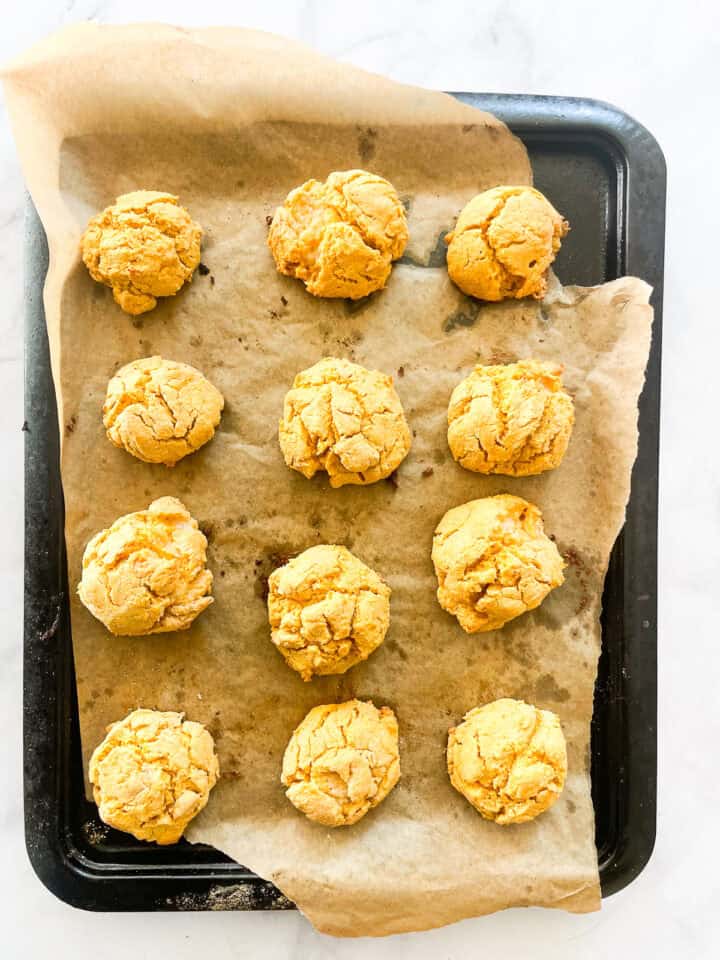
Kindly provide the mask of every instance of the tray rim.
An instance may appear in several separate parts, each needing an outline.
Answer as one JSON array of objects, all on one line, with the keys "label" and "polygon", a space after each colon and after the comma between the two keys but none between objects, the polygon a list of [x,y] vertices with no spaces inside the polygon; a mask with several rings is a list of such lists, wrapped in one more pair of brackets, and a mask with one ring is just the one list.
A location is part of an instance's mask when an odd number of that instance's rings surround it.
[{"label": "tray rim", "polygon": [[[631,883],[649,861],[655,841],[656,799],[657,625],[657,530],[660,374],[664,245],[653,241],[659,232],[664,241],[666,167],[662,150],[648,130],[624,112],[607,103],[593,99],[515,94],[455,93],[456,98],[500,117],[525,142],[550,132],[590,139],[589,133],[614,146],[624,170],[622,202],[626,232],[617,252],[619,272],[643,276],[652,284],[655,315],[652,345],[640,407],[641,430],[631,492],[633,522],[620,535],[649,542],[653,563],[642,587],[647,600],[637,608],[625,610],[621,630],[633,640],[623,645],[624,746],[629,760],[619,796],[624,809],[626,828],[600,870],[603,896],[611,895]],[[60,806],[68,801],[68,785],[61,782],[57,761],[70,738],[72,719],[64,709],[60,691],[75,707],[75,687],[72,657],[65,656],[57,639],[70,625],[63,621],[63,595],[48,599],[39,615],[28,587],[30,565],[51,563],[47,550],[28,554],[28,544],[41,545],[43,533],[63,509],[61,496],[42,505],[41,515],[28,509],[31,481],[51,468],[53,451],[57,456],[58,436],[39,439],[26,432],[25,455],[26,482],[24,672],[24,786],[26,847],[32,867],[43,884],[58,898],[76,907],[93,910],[210,909],[213,890],[252,886],[252,898],[228,899],[227,908],[274,909],[293,908],[272,884],[248,872],[241,875],[235,863],[210,865],[202,877],[158,866],[139,879],[134,869],[108,871],[86,858],[64,829]],[[26,424],[47,410],[47,398],[30,395],[28,389],[43,344],[30,339],[26,322],[25,389]],[[26,315],[41,309],[45,266],[28,272],[26,259]],[[133,878],[138,895],[127,898],[112,888],[113,880]],[[37,765],[49,742],[55,743],[54,761],[39,773]],[[622,574],[638,594],[637,573],[622,567]],[[29,200],[27,236],[39,221]],[[164,897],[151,896],[150,886],[163,879]],[[648,201],[653,212],[652,223],[638,212]],[[43,798],[37,788],[39,775],[50,789]],[[61,528],[60,549],[64,555],[64,538]]]}]

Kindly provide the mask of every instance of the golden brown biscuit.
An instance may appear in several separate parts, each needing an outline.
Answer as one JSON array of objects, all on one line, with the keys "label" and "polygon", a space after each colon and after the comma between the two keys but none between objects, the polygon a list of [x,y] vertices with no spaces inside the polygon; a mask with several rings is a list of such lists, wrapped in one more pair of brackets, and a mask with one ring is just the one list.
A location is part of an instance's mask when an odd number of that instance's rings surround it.
[{"label": "golden brown biscuit", "polygon": [[379,576],[344,547],[335,545],[317,545],[305,551],[272,573],[269,578],[268,610],[273,642],[290,666],[307,681],[315,675],[341,674],[367,658],[383,641],[389,625],[389,611],[390,589]]},{"label": "golden brown biscuit", "polygon": [[448,410],[448,442],[455,460],[467,469],[484,474],[501,474],[513,476],[535,475],[557,467],[565,454],[574,422],[573,400],[562,388],[562,367],[556,364],[539,362],[531,359],[505,365],[479,366],[453,390]]},{"label": "golden brown biscuit", "polygon": [[311,180],[290,192],[283,205],[276,209],[268,237],[268,243],[280,273],[303,280],[309,293],[321,297],[358,299],[383,288],[391,271],[391,263],[402,255],[408,239],[405,211],[393,186],[385,179],[361,169],[331,173],[325,182]]},{"label": "golden brown biscuit", "polygon": [[385,706],[379,710],[370,702],[353,700],[343,703],[318,706],[310,711],[294,732],[284,753],[281,781],[287,788],[286,795],[293,805],[310,819],[328,827],[352,825],[383,800],[398,782],[400,773],[397,719],[392,710]]},{"label": "golden brown biscuit", "polygon": [[220,773],[212,736],[202,724],[184,720],[180,713],[138,709],[109,727],[106,737],[93,753],[89,765],[89,777],[101,819],[114,828],[131,834],[140,840],[153,841],[161,845],[177,843],[187,825],[205,806]]},{"label": "golden brown biscuit", "polygon": [[454,230],[446,236],[448,273],[455,283],[465,294],[487,301],[498,301],[508,298],[543,297],[547,287],[547,272],[561,245],[561,241],[568,231],[569,225],[540,192],[529,186],[498,186],[475,196],[462,210]]},{"label": "golden brown biscuit", "polygon": [[207,540],[183,504],[173,497],[163,497],[151,503],[147,509],[121,516],[107,529],[101,531],[90,540],[84,552],[82,576],[77,592],[82,602],[114,635],[137,636],[187,629],[196,617],[211,604],[212,573],[205,568]]},{"label": "golden brown biscuit", "polygon": [[212,438],[224,405],[224,397],[197,369],[186,364],[154,356],[133,361],[118,370],[109,382],[103,410],[103,422],[111,442],[145,462],[172,466],[185,456],[195,451]]},{"label": "golden brown biscuit", "polygon": [[504,698],[470,710],[462,723],[449,731],[447,758],[448,772],[453,786],[486,818],[502,825],[525,822],[534,818],[554,804],[563,789],[567,772],[566,742],[557,715],[517,700]]},{"label": "golden brown biscuit", "polygon": [[539,606],[550,591],[563,583],[564,562],[554,542],[544,534],[541,513],[536,506],[518,497],[504,494],[471,501],[449,510],[443,517],[434,534],[432,558],[438,580],[438,600],[443,609],[456,616],[463,629],[469,633],[499,629],[508,621]]},{"label": "golden brown biscuit", "polygon": [[318,470],[327,471],[332,488],[347,484],[366,485],[388,477],[400,464],[410,450],[411,436],[400,400],[393,386],[392,378],[378,371],[372,371],[343,359],[326,358],[298,374],[284,401],[283,418],[279,424],[279,441],[286,464],[311,479]]},{"label": "golden brown biscuit", "polygon": [[190,279],[200,260],[202,229],[178,203],[178,198],[172,194],[158,191],[140,190],[120,196],[115,202],[90,220],[81,240],[82,258],[93,279],[112,288],[114,299],[125,312],[134,315],[145,313],[156,306],[158,297],[172,296]]}]

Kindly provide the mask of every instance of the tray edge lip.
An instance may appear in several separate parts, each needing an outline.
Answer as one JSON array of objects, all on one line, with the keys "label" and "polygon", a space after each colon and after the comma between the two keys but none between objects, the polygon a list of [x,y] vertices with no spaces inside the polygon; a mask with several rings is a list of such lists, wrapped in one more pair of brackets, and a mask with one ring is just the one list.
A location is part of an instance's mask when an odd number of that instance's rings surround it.
[{"label": "tray edge lip", "polygon": [[[472,106],[491,112],[490,108],[480,107],[473,101],[482,100],[490,103],[494,100],[504,103],[500,118],[514,132],[514,127],[521,127],[529,131],[538,126],[538,118],[560,130],[577,133],[585,125],[617,142],[629,152],[635,153],[637,140],[642,141],[643,149],[649,152],[653,163],[665,179],[667,171],[667,163],[664,152],[657,138],[646,126],[632,115],[611,102],[596,98],[545,94],[505,94],[494,92],[453,91],[450,95]],[[526,104],[533,104],[533,110],[522,107]],[[561,104],[564,110],[557,109]]]}]

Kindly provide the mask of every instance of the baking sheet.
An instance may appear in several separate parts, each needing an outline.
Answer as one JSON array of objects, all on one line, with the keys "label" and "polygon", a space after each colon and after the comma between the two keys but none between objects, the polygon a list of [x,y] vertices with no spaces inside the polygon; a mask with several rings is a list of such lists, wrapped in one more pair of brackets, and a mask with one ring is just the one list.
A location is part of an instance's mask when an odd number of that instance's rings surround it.
[{"label": "baking sheet", "polygon": [[[77,581],[84,542],[100,527],[166,493],[181,496],[209,534],[216,602],[187,634],[143,640],[112,639],[76,601],[72,613],[84,750],[89,754],[107,723],[139,705],[178,709],[209,724],[217,739],[224,776],[190,838],[210,841],[285,890],[322,930],[340,934],[378,934],[428,927],[513,904],[538,903],[585,911],[599,904],[588,773],[588,737],[599,636],[597,617],[604,567],[624,512],[636,442],[636,403],[647,353],[651,318],[646,284],[626,279],[591,290],[553,288],[544,302],[479,306],[463,297],[446,279],[441,237],[468,196],[497,182],[530,182],[525,151],[502,125],[441,95],[402,87],[326,61],[280,39],[239,31],[182,31],[171,28],[102,28],[86,25],[68,30],[13,66],[5,83],[28,182],[49,234],[53,261],[46,289],[46,308],[64,429],[62,465],[71,584]],[[359,305],[317,301],[275,271],[265,245],[266,217],[294,184],[359,164],[390,177],[408,204],[411,242],[386,291]],[[567,581],[539,609],[494,634],[469,637],[436,605],[430,551],[433,527],[448,506],[505,489],[537,502],[568,561]],[[395,482],[332,492],[322,478],[309,482],[285,469],[274,437],[283,396],[295,372],[330,352],[392,373],[416,437]],[[393,586],[392,626],[383,648],[345,677],[301,683],[270,644],[263,596],[266,576],[281,557],[322,541],[345,543]],[[452,463],[445,439],[445,412],[451,388],[477,360],[502,361],[530,355],[565,362],[567,384],[576,397],[578,420],[565,464],[551,475],[523,480],[474,477]],[[483,821],[449,786],[444,767],[445,732],[470,707],[503,694],[525,698],[559,712],[569,741],[570,773],[562,799],[537,822],[504,829]],[[382,806],[351,830],[330,832],[307,822],[288,805],[277,780],[287,736],[312,705],[352,696],[392,705],[400,720],[403,779]],[[135,321],[123,315],[79,263],[77,240],[89,215],[119,193],[139,186],[174,190],[206,228],[203,259],[211,271],[176,298]],[[208,447],[170,471],[136,462],[107,442],[98,415],[108,377],[123,362],[155,352],[197,365],[224,391],[228,403],[219,434]]]}]

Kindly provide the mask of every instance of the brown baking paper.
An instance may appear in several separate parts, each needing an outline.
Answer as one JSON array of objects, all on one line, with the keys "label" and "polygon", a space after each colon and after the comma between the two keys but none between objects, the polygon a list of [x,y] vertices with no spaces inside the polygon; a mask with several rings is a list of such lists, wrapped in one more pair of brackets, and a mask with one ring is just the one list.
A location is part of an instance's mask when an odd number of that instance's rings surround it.
[{"label": "brown baking paper", "polygon": [[[215,602],[186,633],[135,639],[114,638],[72,597],[72,626],[85,759],[110,723],[138,706],[180,710],[211,727],[219,752],[223,778],[188,836],[211,843],[278,885],[320,930],[339,935],[379,935],[432,927],[514,905],[544,905],[582,912],[599,908],[599,886],[588,769],[589,731],[598,653],[600,596],[609,551],[622,524],[636,448],[637,401],[647,357],[652,317],[646,283],[628,277],[595,289],[563,288],[555,281],[544,302],[480,304],[465,297],[447,280],[442,237],[472,194],[496,184],[531,182],[526,151],[500,122],[440,94],[405,87],[322,58],[287,40],[238,30],[183,30],[160,26],[100,27],[86,24],[68,29],[32,50],[5,73],[6,92],[26,178],[49,236],[51,255],[45,302],[59,405],[70,584],[77,584],[85,542],[117,517],[168,493],[182,498],[208,535]],[[291,188],[309,178],[360,166],[390,178],[407,204],[411,242],[384,291],[358,303],[314,299],[296,282],[278,275],[266,246],[266,218]],[[568,563],[566,582],[537,609],[493,633],[469,636],[437,604],[430,554],[433,529],[448,507],[504,490],[536,502]],[[392,482],[331,490],[324,475],[310,482],[285,467],[275,438],[284,395],[297,372],[325,355],[343,356],[393,375],[413,431],[413,448]],[[265,601],[266,577],[283,558],[320,542],[345,544],[392,585],[391,627],[383,647],[344,676],[302,683],[270,643]],[[452,388],[477,363],[532,357],[562,362],[578,416],[568,453],[560,469],[534,479],[484,478],[454,464],[446,443],[446,408]],[[504,828],[483,820],[448,783],[444,753],[448,728],[474,706],[507,695],[558,711],[568,740],[570,775],[556,806],[534,822]],[[396,709],[401,731],[402,780],[385,802],[354,827],[332,831],[307,821],[286,801],[279,780],[282,754],[291,732],[312,705],[365,697]],[[77,241],[90,215],[136,187],[174,191],[206,229],[202,257],[210,272],[142,318],[126,317],[80,263]],[[173,469],[143,464],[108,443],[99,414],[108,378],[122,363],[154,353],[196,365],[224,392],[227,404],[216,439]]]}]

